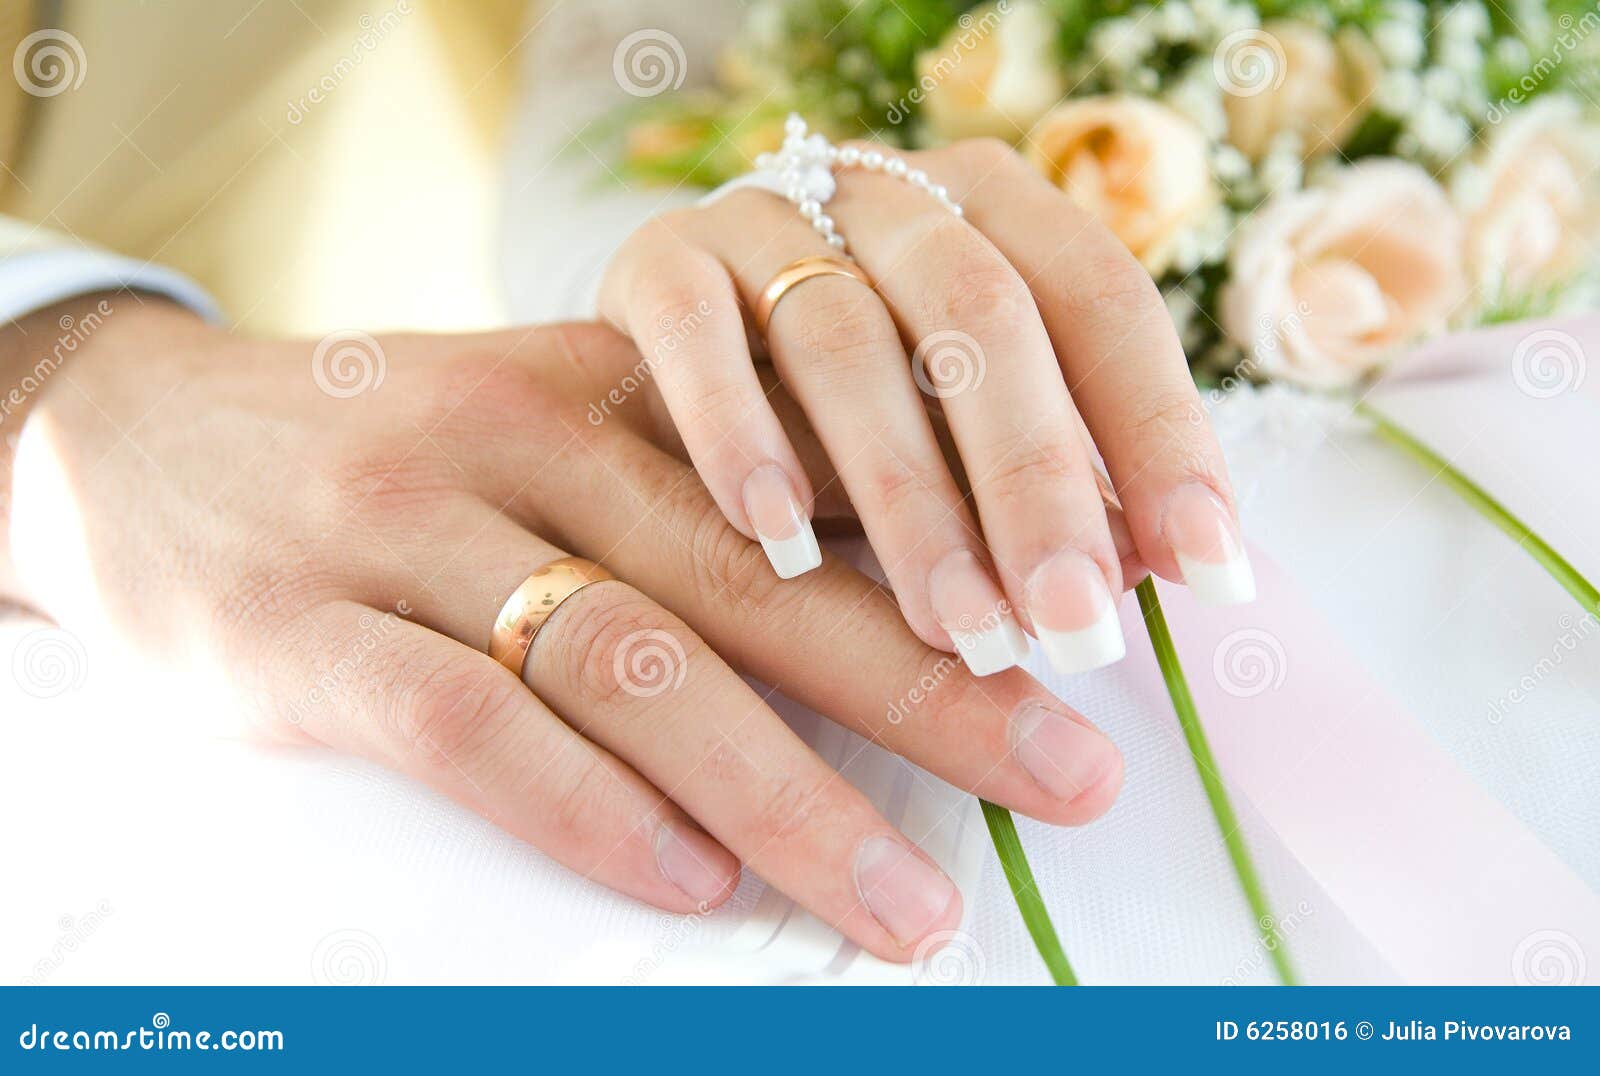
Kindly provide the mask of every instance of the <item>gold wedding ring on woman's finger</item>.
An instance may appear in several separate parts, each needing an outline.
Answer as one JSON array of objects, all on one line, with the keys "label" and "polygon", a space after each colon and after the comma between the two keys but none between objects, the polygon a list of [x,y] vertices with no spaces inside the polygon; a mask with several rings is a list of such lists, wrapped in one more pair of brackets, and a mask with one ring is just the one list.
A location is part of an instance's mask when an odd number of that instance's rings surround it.
[{"label": "gold wedding ring on woman's finger", "polygon": [[769,280],[762,290],[755,314],[756,327],[764,337],[771,317],[778,303],[788,292],[807,280],[820,276],[836,275],[854,278],[870,289],[873,285],[863,270],[852,260],[824,255],[814,255],[798,259],[784,266]]}]

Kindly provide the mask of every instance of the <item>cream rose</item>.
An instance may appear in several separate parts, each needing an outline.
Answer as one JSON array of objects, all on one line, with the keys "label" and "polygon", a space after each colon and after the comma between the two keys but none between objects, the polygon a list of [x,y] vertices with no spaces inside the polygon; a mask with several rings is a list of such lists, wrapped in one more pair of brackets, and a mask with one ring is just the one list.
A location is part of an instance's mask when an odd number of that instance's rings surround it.
[{"label": "cream rose", "polygon": [[1305,157],[1341,146],[1368,111],[1366,105],[1382,69],[1374,48],[1357,31],[1344,32],[1336,41],[1315,26],[1287,19],[1267,22],[1258,30],[1240,31],[1223,40],[1214,57],[1214,71],[1223,91],[1229,141],[1249,158],[1261,158],[1281,132],[1294,132],[1300,136]]},{"label": "cream rose", "polygon": [[931,132],[942,141],[991,135],[1015,143],[1063,96],[1062,76],[1052,49],[1056,26],[1037,0],[1003,0],[965,13],[936,48],[918,58],[916,94]]},{"label": "cream rose", "polygon": [[1600,166],[1600,131],[1586,124],[1579,105],[1569,97],[1543,97],[1510,114],[1493,132],[1480,157],[1459,171],[1453,192],[1467,224],[1467,258],[1475,282],[1486,296],[1515,298],[1562,286],[1592,266],[1595,246],[1600,239],[1600,192],[1593,178]]},{"label": "cream rose", "polygon": [[1206,138],[1191,121],[1157,102],[1128,96],[1099,96],[1069,101],[1050,113],[1036,126],[1027,151],[1032,162],[1076,203],[1097,215],[1155,276],[1167,269],[1177,239],[1217,205],[1219,194],[1208,167]]},{"label": "cream rose", "polygon": [[1313,387],[1332,388],[1348,385],[1374,370],[1406,344],[1443,329],[1466,296],[1462,224],[1443,191],[1426,172],[1410,164],[1384,158],[1346,167],[1323,186],[1278,195],[1249,217],[1237,233],[1219,303],[1221,328],[1245,353],[1258,375]]}]

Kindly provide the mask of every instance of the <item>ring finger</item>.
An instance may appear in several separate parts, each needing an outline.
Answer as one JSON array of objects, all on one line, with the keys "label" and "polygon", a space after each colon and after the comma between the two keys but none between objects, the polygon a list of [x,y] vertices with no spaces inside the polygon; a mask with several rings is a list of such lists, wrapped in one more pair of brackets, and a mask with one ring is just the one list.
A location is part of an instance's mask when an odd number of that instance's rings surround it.
[{"label": "ring finger", "polygon": [[[753,690],[677,618],[622,582],[610,581],[584,587],[558,604],[528,650],[523,681],[576,732],[625,761],[701,824],[708,833],[769,881],[858,943],[886,959],[907,959],[923,937],[959,922],[962,901],[947,877],[796,736]],[[454,551],[439,564],[411,566],[430,581],[414,600],[416,618],[475,647],[486,647],[494,612],[534,568],[566,555],[487,506],[479,505],[430,547]],[[682,870],[715,872],[716,864],[684,859]]]},{"label": "ring finger", "polygon": [[[911,628],[929,645],[948,650],[953,646],[976,675],[990,675],[1020,663],[1028,645],[1006,602],[976,522],[950,470],[909,367],[894,318],[871,286],[845,275],[826,275],[803,280],[784,292],[765,327],[766,344],[784,384],[801,405],[837,470]],[[757,310],[770,281],[797,260],[832,253],[820,237],[785,204],[762,192],[745,192],[712,207],[706,241],[729,267],[747,306]],[[752,249],[750,235],[773,237]]]}]

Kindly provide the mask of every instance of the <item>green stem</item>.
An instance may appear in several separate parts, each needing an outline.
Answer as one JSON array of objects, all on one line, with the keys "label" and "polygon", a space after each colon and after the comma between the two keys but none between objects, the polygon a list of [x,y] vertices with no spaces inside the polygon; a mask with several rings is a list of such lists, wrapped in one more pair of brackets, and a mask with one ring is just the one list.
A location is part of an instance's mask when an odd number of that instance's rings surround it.
[{"label": "green stem", "polygon": [[1144,579],[1136,589],[1143,618],[1180,725],[1245,898],[1261,931],[1260,940],[1273,960],[1279,979],[1285,985],[1297,985],[1297,979],[1289,960],[1284,939],[1270,910],[1260,881],[1243,838],[1242,831],[1212,756],[1151,577]]},{"label": "green stem", "polygon": [[985,819],[1007,880],[1027,929],[1056,986],[1074,986],[1078,983],[1041,898],[1011,815],[1006,809],[986,801],[980,801]]},{"label": "green stem", "polygon": [[1367,404],[1357,403],[1356,412],[1372,423],[1378,436],[1396,446],[1433,472],[1487,519],[1509,536],[1537,562],[1590,614],[1600,614],[1600,592],[1562,556],[1492,496],[1437,453]]}]

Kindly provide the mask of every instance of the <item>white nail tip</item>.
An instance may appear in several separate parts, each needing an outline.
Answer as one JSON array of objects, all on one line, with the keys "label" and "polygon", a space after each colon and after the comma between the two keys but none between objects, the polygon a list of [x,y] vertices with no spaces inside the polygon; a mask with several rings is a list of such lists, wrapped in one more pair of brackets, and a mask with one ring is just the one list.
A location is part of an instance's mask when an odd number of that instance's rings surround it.
[{"label": "white nail tip", "polygon": [[992,675],[1022,663],[1030,652],[1027,637],[1012,618],[1006,617],[995,627],[979,631],[950,630],[949,634],[958,652],[972,674],[981,677]]},{"label": "white nail tip", "polygon": [[1126,646],[1119,619],[1115,607],[1109,607],[1102,614],[1099,620],[1090,627],[1074,631],[1055,631],[1036,624],[1038,639],[1053,668],[1060,674],[1069,675],[1102,667],[1120,660],[1126,654]]},{"label": "white nail tip", "polygon": [[780,578],[789,579],[819,567],[821,563],[821,553],[813,528],[809,520],[802,518],[798,520],[799,530],[787,539],[772,539],[758,533],[758,538],[773,569]]},{"label": "white nail tip", "polygon": [[1209,605],[1228,605],[1252,601],[1256,596],[1255,580],[1247,556],[1242,553],[1222,564],[1201,561],[1178,554],[1176,559],[1185,584],[1198,601]]}]

